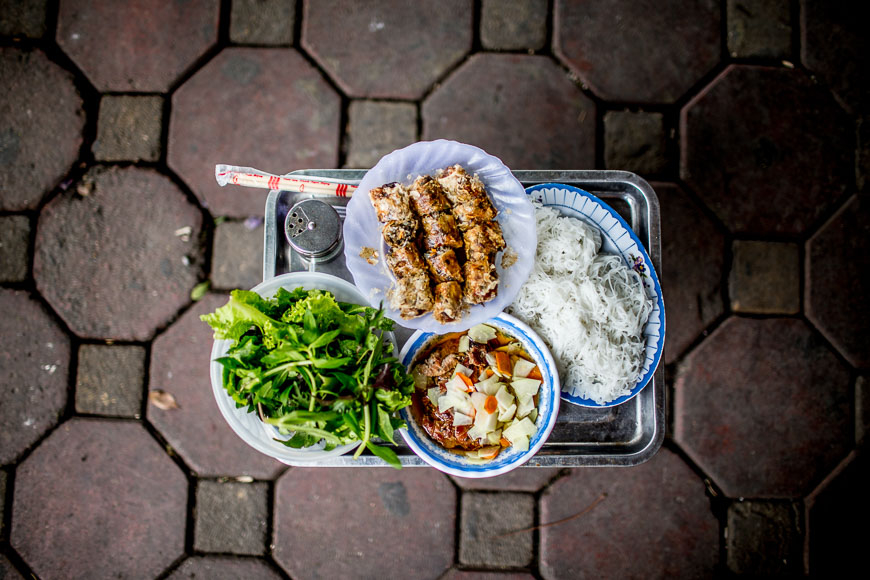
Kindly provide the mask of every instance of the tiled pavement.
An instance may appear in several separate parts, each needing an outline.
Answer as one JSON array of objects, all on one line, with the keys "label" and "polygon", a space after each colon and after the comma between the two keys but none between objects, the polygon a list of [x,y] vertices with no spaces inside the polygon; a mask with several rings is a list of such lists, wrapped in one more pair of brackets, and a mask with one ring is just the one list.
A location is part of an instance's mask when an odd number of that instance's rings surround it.
[{"label": "tiled pavement", "polygon": [[[79,578],[580,578],[840,576],[862,564],[870,511],[867,442],[870,309],[870,137],[867,17],[854,3],[813,0],[451,0],[447,2],[246,0],[0,1],[0,491],[0,577]],[[667,311],[668,432],[663,447],[649,462],[633,468],[525,469],[486,482],[451,479],[431,470],[287,468],[247,448],[223,422],[210,394],[207,364],[209,332],[196,317],[223,302],[227,290],[259,282],[264,193],[218,188],[210,174],[217,161],[280,172],[313,167],[362,167],[413,141],[441,136],[478,144],[517,169],[600,168],[635,171],[651,181],[662,205],[662,275]],[[158,408],[148,394],[163,390],[176,404]],[[198,302],[190,291],[206,280],[213,289]]]}]

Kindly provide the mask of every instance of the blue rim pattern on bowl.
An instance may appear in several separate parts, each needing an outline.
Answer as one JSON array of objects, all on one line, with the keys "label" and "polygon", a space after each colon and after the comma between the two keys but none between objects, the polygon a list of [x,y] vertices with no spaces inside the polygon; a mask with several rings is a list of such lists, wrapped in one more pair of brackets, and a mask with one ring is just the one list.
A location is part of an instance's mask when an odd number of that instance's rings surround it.
[{"label": "blue rim pattern on bowl", "polygon": [[624,219],[604,201],[589,192],[566,184],[547,183],[528,187],[526,191],[532,201],[541,203],[546,206],[557,208],[562,214],[581,219],[585,222],[598,228],[602,235],[602,252],[621,255],[627,266],[635,270],[641,277],[647,295],[654,300],[653,309],[643,332],[645,339],[645,358],[640,378],[628,394],[603,404],[571,394],[567,385],[562,384],[562,399],[584,407],[605,408],[622,404],[635,396],[648,384],[657,368],[662,355],[665,335],[665,313],[661,287],[651,260],[638,237]]},{"label": "blue rim pattern on bowl", "polygon": [[[559,379],[554,360],[544,344],[531,328],[519,320],[505,313],[501,314],[487,322],[502,328],[512,337],[518,339],[526,350],[540,366],[544,378],[539,395],[538,416],[535,422],[537,431],[530,440],[528,451],[519,452],[506,447],[495,459],[482,463],[472,463],[464,456],[447,450],[432,440],[414,420],[408,407],[402,410],[401,415],[409,427],[401,430],[402,435],[409,447],[426,463],[448,474],[470,478],[490,477],[505,473],[527,462],[543,445],[555,424],[559,408]],[[418,330],[405,344],[399,356],[402,363],[409,369],[414,357],[437,334]]]}]

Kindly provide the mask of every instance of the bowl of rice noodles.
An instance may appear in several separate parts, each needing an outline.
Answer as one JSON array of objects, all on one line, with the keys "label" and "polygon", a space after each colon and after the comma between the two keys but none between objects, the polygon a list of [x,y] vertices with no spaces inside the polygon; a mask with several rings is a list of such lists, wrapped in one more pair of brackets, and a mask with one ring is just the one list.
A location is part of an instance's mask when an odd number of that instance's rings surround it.
[{"label": "bowl of rice noodles", "polygon": [[651,260],[639,239],[622,217],[602,200],[583,190],[563,184],[548,183],[528,187],[526,191],[535,207],[538,244],[532,273],[506,311],[525,323],[539,334],[551,351],[561,379],[561,399],[585,407],[614,407],[635,397],[651,379],[661,359],[665,334],[665,319],[661,288]]}]

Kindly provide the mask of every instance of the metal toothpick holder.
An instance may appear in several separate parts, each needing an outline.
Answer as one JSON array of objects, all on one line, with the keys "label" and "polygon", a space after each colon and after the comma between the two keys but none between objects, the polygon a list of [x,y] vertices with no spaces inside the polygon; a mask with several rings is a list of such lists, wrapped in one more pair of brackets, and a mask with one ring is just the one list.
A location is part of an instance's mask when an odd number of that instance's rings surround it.
[{"label": "metal toothpick holder", "polygon": [[285,220],[285,235],[290,246],[309,264],[328,262],[340,253],[342,249],[342,222],[337,212],[330,204],[314,199],[306,199],[294,205],[289,211]]}]

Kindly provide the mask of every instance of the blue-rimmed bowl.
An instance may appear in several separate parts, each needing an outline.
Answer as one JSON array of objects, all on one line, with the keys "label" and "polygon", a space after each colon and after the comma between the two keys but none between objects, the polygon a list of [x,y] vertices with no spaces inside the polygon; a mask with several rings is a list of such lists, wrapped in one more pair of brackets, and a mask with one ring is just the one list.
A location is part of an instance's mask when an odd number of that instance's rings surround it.
[{"label": "blue-rimmed bowl", "polygon": [[[400,411],[408,427],[400,431],[408,446],[427,464],[450,475],[469,478],[485,478],[504,474],[524,464],[540,450],[555,425],[560,403],[560,383],[555,363],[546,345],[534,331],[521,321],[505,313],[500,314],[484,323],[519,341],[538,366],[542,376],[542,383],[538,395],[538,415],[535,422],[537,430],[529,443],[529,450],[522,452],[509,447],[501,451],[495,459],[482,463],[473,462],[462,454],[450,451],[431,439],[416,421],[408,407]],[[443,335],[417,330],[403,346],[399,357],[403,364],[410,370],[419,355],[426,352],[429,346],[441,339]]]},{"label": "blue-rimmed bowl", "polygon": [[633,269],[640,275],[646,294],[653,302],[653,309],[643,331],[645,346],[643,367],[639,378],[627,394],[602,404],[590,399],[571,394],[571,384],[562,383],[562,399],[581,406],[598,408],[611,407],[621,404],[636,396],[653,377],[662,356],[665,336],[665,313],[660,284],[651,260],[640,240],[623,218],[607,204],[595,195],[575,187],[563,184],[548,183],[527,187],[526,191],[532,201],[556,209],[564,215],[580,219],[599,230],[602,236],[602,246],[599,253],[619,255],[627,266]]}]

